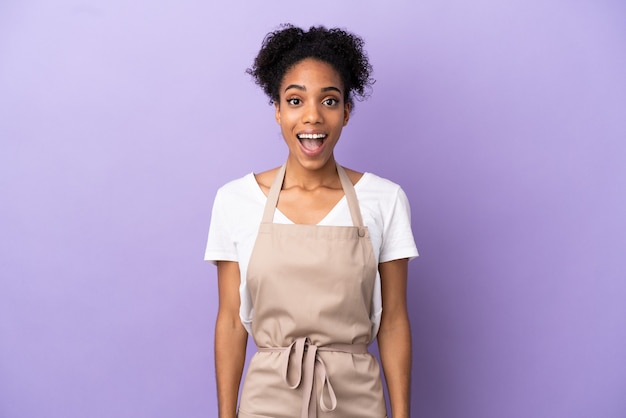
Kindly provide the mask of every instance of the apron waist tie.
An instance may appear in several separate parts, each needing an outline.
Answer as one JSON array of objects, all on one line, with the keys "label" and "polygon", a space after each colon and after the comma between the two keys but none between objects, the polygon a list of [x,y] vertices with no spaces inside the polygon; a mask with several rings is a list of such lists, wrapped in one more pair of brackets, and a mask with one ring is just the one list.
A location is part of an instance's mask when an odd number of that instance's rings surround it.
[{"label": "apron waist tie", "polygon": [[[322,411],[327,412],[334,411],[338,403],[323,361],[318,355],[318,351],[326,351],[356,354],[368,354],[367,344],[335,344],[320,346],[313,345],[308,337],[302,337],[297,339],[287,347],[259,347],[258,352],[280,352],[282,359],[282,373],[283,379],[290,389],[297,389],[302,383],[303,395],[301,418],[316,418],[317,414],[316,402],[312,402],[313,394],[317,392],[317,381],[321,382],[322,388],[319,403]],[[291,383],[288,377],[289,362],[293,359],[297,368],[295,382]],[[330,399],[330,405],[327,404],[325,397],[326,391]]]}]

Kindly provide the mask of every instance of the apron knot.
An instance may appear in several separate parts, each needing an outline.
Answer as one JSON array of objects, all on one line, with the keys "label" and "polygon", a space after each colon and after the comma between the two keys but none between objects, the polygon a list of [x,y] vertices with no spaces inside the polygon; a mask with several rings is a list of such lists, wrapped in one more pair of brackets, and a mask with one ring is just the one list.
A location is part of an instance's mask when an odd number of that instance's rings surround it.
[{"label": "apron knot", "polygon": [[[320,409],[325,412],[335,411],[337,404],[337,399],[328,374],[325,363],[318,353],[322,351],[328,351],[361,354],[368,353],[366,344],[336,344],[321,346],[314,345],[308,337],[302,337],[295,340],[287,347],[268,348],[259,348],[259,351],[268,352],[280,352],[282,359],[281,373],[284,381],[291,390],[302,386],[302,401],[301,418],[317,418],[317,406],[314,400],[318,391],[317,386],[321,383],[321,391],[319,399]],[[290,379],[289,367],[292,363],[293,374]]]}]

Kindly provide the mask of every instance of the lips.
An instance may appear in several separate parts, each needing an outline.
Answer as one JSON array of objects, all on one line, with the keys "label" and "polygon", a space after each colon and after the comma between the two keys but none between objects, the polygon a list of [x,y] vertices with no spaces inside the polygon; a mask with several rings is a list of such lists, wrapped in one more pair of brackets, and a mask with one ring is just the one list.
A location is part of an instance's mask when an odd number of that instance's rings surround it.
[{"label": "lips", "polygon": [[326,139],[327,135],[323,133],[302,133],[296,135],[299,141],[304,149],[310,152],[314,152],[320,149],[324,143],[325,139]]}]

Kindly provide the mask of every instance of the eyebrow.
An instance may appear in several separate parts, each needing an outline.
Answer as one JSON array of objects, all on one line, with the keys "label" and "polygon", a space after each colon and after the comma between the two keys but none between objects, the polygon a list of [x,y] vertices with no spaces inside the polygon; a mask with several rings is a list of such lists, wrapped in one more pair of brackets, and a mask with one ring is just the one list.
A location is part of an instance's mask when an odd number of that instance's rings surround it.
[{"label": "eyebrow", "polygon": [[[286,87],[284,91],[285,92],[290,89],[295,89],[303,91],[306,91],[306,87],[302,85],[292,84]],[[333,86],[329,86],[321,89],[321,92],[335,91],[341,94],[341,90],[338,88]]]}]

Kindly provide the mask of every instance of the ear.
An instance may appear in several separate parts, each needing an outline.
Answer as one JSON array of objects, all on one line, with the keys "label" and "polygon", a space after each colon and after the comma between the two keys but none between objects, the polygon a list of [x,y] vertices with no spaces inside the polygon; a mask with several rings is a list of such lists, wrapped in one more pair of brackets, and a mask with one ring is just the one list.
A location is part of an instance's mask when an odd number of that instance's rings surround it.
[{"label": "ear", "polygon": [[344,117],[343,126],[346,126],[348,123],[350,115],[351,109],[351,105],[348,103],[346,103],[344,107]]},{"label": "ear", "polygon": [[275,109],[275,118],[278,124],[280,125],[281,121],[280,112],[280,106],[279,102],[275,101],[274,103]]}]

